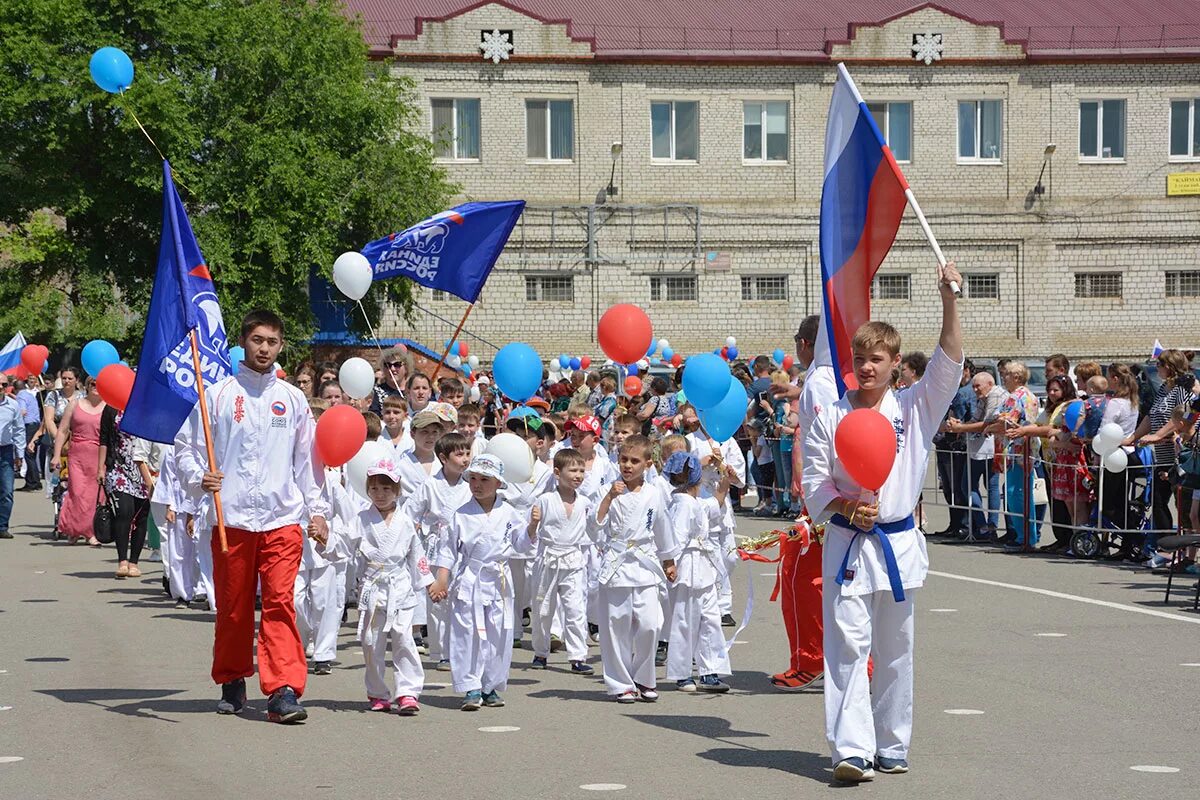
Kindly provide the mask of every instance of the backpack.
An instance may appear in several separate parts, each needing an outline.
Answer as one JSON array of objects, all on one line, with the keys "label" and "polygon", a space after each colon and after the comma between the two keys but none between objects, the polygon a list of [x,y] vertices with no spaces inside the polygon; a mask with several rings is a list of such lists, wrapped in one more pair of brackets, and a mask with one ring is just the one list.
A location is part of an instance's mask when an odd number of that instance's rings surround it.
[{"label": "backpack", "polygon": [[1082,423],[1077,437],[1084,439],[1090,439],[1096,436],[1102,424],[1104,415],[1108,402],[1108,397],[1090,397],[1085,402]]}]

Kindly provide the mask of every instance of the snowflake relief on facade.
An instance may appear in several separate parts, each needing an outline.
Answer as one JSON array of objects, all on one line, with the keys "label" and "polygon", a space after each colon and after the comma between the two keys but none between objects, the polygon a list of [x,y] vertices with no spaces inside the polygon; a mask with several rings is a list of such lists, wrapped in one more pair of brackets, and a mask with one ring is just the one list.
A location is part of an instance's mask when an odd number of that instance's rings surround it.
[{"label": "snowflake relief on facade", "polygon": [[913,34],[912,52],[916,61],[923,61],[926,65],[930,65],[935,61],[941,60],[944,46],[942,33],[935,33],[927,32]]},{"label": "snowflake relief on facade", "polygon": [[484,60],[490,60],[497,65],[503,60],[507,60],[514,46],[510,39],[510,32],[495,30],[490,32],[482,31],[482,40],[479,45]]}]

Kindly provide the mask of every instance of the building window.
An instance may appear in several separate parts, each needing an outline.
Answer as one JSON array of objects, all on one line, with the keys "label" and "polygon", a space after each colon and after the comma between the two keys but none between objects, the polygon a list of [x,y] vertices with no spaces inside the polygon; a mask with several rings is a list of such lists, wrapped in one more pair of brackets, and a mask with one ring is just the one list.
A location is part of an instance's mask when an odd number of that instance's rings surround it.
[{"label": "building window", "polygon": [[665,301],[670,302],[697,301],[697,277],[692,275],[682,276],[650,276],[650,298],[651,302]]},{"label": "building window", "polygon": [[1083,299],[1090,298],[1120,298],[1122,294],[1122,274],[1115,272],[1076,272],[1074,276],[1075,282],[1075,297]]},{"label": "building window", "polygon": [[872,114],[896,160],[905,163],[910,162],[912,157],[912,102],[879,102],[877,103],[868,103],[868,108]]},{"label": "building window", "polygon": [[1166,296],[1177,298],[1185,297],[1190,298],[1200,297],[1200,271],[1194,270],[1187,271],[1166,271]]},{"label": "building window", "polygon": [[884,300],[910,300],[910,274],[882,274],[876,276],[871,285],[870,293],[871,299]]},{"label": "building window", "polygon": [[1170,104],[1170,157],[1175,158],[1200,158],[1200,126],[1196,126],[1196,107],[1198,100],[1191,99],[1187,100],[1173,100]]},{"label": "building window", "polygon": [[1080,158],[1084,160],[1106,160],[1110,159],[1123,160],[1125,155],[1125,100],[1091,100],[1081,101],[1079,115]]},{"label": "building window", "polygon": [[658,160],[696,161],[698,152],[698,102],[669,101],[651,103],[652,149],[652,158]]},{"label": "building window", "polygon": [[574,132],[573,119],[573,100],[526,100],[527,159],[535,160],[569,161],[573,159]]},{"label": "building window", "polygon": [[967,299],[980,299],[999,300],[999,274],[981,274],[971,273],[964,275],[964,294]]},{"label": "building window", "polygon": [[440,159],[459,160],[478,160],[480,156],[480,100],[476,98],[445,98],[431,100],[432,114],[432,130],[435,147],[435,156]]},{"label": "building window", "polygon": [[555,302],[574,303],[573,282],[573,276],[551,275],[525,276],[526,298],[527,302]]},{"label": "building window", "polygon": [[753,162],[787,162],[789,153],[789,104],[785,101],[771,102],[744,102],[743,141],[743,160]]},{"label": "building window", "polygon": [[762,275],[760,276],[741,276],[741,295],[743,301],[788,301],[788,275]]},{"label": "building window", "polygon": [[958,157],[960,161],[971,162],[999,162],[1002,156],[1002,126],[1003,119],[1002,100],[981,100],[977,101],[958,101]]},{"label": "building window", "polygon": [[446,291],[438,289],[431,289],[431,299],[435,302],[445,302],[450,300],[451,296]]}]

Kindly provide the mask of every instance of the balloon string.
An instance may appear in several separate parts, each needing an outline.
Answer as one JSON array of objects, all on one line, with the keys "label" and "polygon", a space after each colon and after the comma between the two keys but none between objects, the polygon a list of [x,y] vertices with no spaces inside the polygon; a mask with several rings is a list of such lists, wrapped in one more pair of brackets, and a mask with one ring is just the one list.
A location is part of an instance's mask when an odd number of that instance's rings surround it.
[{"label": "balloon string", "polygon": [[[155,142],[137,116],[131,105],[125,102],[125,108],[133,119],[140,130],[160,157],[161,161],[167,161],[165,156]],[[173,170],[172,175],[173,180],[191,194],[195,194],[178,176]],[[122,88],[120,94],[123,98],[126,90]]]},{"label": "balloon string", "polygon": [[356,301],[356,302],[364,317],[367,327],[381,354],[382,354],[383,350],[382,346],[371,325],[369,317],[360,299]]}]

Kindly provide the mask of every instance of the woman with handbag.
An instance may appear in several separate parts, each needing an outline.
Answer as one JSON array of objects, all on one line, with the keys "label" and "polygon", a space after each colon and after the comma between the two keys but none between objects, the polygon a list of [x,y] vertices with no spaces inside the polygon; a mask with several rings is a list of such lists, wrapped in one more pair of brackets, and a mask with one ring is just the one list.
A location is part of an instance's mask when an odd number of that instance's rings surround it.
[{"label": "woman with handbag", "polygon": [[[1005,549],[1020,549],[1036,546],[1039,536],[1039,524],[1046,510],[1045,474],[1036,456],[1037,442],[1024,440],[1018,432],[1022,427],[1035,424],[1039,411],[1038,399],[1028,387],[1029,371],[1024,364],[1013,360],[1005,366],[1002,376],[1005,390],[1009,393],[1000,408],[1000,419],[988,431],[1008,437],[1005,449],[1005,514],[1008,533],[1004,539]],[[1034,452],[1027,451],[1032,445]]]},{"label": "woman with handbag", "polygon": [[142,440],[121,430],[120,425],[123,414],[114,407],[108,406],[101,415],[99,457],[99,479],[115,505],[113,532],[119,563],[115,575],[117,579],[142,577],[138,564],[146,538],[150,504],[149,499],[153,489],[153,480],[146,463],[148,456],[140,444]]},{"label": "woman with handbag", "polygon": [[58,531],[72,543],[85,541],[96,547],[102,543],[95,537],[93,525],[100,498],[100,486],[98,482],[98,464],[100,419],[106,405],[97,392],[95,379],[89,377],[85,384],[85,395],[71,400],[62,415],[56,432],[51,470],[59,471],[63,450],[69,436],[71,445],[68,457],[68,487],[59,516]]}]

